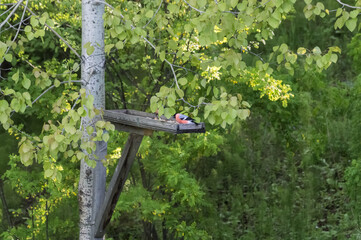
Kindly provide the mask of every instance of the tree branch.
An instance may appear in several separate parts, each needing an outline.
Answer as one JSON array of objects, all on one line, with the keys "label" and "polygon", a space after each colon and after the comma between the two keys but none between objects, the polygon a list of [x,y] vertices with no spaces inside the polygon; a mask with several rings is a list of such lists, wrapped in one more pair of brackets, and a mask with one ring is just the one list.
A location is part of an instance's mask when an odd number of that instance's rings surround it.
[{"label": "tree branch", "polygon": [[[21,19],[19,25],[17,29],[17,31],[13,39],[12,38],[12,43],[7,49],[4,55],[7,54],[10,49],[12,44],[14,43],[17,38],[21,28],[22,24],[25,14],[26,10],[29,0],[27,0],[25,6],[24,10],[23,11],[23,15],[22,13]],[[3,58],[4,60],[4,57]]]},{"label": "tree branch", "polygon": [[163,0],[161,0],[160,4],[159,4],[158,8],[151,19],[142,27],[144,28],[152,21],[159,11],[161,6],[163,2]]},{"label": "tree branch", "polygon": [[339,0],[335,0],[344,7],[348,7],[354,9],[361,9],[361,7],[358,7],[354,6],[344,3]]},{"label": "tree branch", "polygon": [[200,13],[205,13],[205,12],[196,8],[191,5],[185,0],[183,0],[189,7],[196,11]]},{"label": "tree branch", "polygon": [[[79,59],[82,60],[81,56],[78,53],[66,40],[62,37],[52,28],[47,24],[45,23],[44,25],[50,29],[60,40],[64,42]],[[27,10],[34,16],[38,17],[31,9],[27,7]]]},{"label": "tree branch", "polygon": [[[32,103],[33,104],[41,98],[42,96],[56,86],[54,85],[51,86],[39,95]],[[63,84],[71,82],[74,83],[83,83],[83,81],[81,80],[74,80],[70,81],[64,81],[59,83],[62,84]]]},{"label": "tree branch", "polygon": [[[178,81],[174,68],[175,65],[174,65],[166,59],[164,59],[164,63],[165,62],[170,66],[174,79],[174,83],[175,81],[176,87],[180,90],[181,90],[180,85],[179,87]],[[156,48],[153,43],[150,42],[146,37],[142,36],[139,36],[155,50]],[[102,3],[106,5],[112,9],[114,9],[114,7],[104,1],[96,1],[94,2]],[[195,106],[186,101],[184,98],[179,99],[181,100],[188,105],[194,108],[200,105]],[[182,0],[189,6],[194,9],[186,0]],[[136,29],[135,28],[134,25],[131,25],[132,30]],[[194,10],[196,10],[200,12],[200,13],[204,13],[203,11],[196,9]],[[121,13],[120,15],[124,20],[124,17]]]},{"label": "tree branch", "polygon": [[23,1],[24,0],[19,0],[19,1],[15,6],[14,8],[4,21],[0,24],[0,29],[4,26],[2,25],[6,25],[4,24],[8,22],[8,21],[15,12],[20,5]]},{"label": "tree branch", "polygon": [[[7,10],[0,14],[0,17],[8,12],[17,5],[13,4],[12,4],[10,8],[7,9]],[[4,4],[0,4],[0,6],[2,5]]]}]

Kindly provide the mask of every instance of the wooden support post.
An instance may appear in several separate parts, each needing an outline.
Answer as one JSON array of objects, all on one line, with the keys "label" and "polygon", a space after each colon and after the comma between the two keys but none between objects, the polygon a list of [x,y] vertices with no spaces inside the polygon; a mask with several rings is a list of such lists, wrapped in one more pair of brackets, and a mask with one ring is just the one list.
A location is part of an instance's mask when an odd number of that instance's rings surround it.
[{"label": "wooden support post", "polygon": [[102,238],[105,234],[105,229],[110,221],[115,207],[119,197],[124,185],[133,162],[142,140],[143,135],[139,135],[134,133],[131,133],[128,138],[123,150],[121,157],[117,165],[114,173],[110,183],[107,190],[104,201],[97,215],[95,222],[95,238]]}]

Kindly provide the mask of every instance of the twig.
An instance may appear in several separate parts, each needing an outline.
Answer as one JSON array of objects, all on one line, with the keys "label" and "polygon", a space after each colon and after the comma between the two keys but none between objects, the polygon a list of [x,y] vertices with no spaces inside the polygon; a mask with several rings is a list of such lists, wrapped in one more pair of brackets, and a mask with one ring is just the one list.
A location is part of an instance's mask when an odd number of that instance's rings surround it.
[{"label": "twig", "polygon": [[173,64],[174,67],[184,69],[186,72],[187,74],[189,71],[195,73],[195,71],[185,68],[185,67]]},{"label": "twig", "polygon": [[249,50],[246,50],[246,52],[248,52],[253,55],[257,57],[264,63],[265,63],[264,59],[259,55],[261,54],[257,54]]},{"label": "twig", "polygon": [[196,11],[200,13],[205,13],[205,12],[196,8],[191,5],[185,0],[183,0],[189,7]]},{"label": "twig", "polygon": [[361,9],[361,7],[358,7],[354,6],[344,3],[339,0],[336,0],[337,2],[343,6],[344,6],[354,9]]},{"label": "twig", "polygon": [[17,31],[13,39],[12,38],[12,42],[11,44],[7,49],[4,55],[7,54],[10,49],[11,45],[14,43],[17,38],[21,28],[22,24],[25,14],[26,10],[29,0],[27,0],[26,3],[25,7],[23,11],[23,13],[21,17],[20,23],[19,24],[19,28],[18,26]]},{"label": "twig", "polygon": [[[15,7],[15,4],[14,4],[12,5],[11,6],[11,7],[7,9],[7,10],[0,14],[0,17],[8,12],[13,8]],[[2,4],[1,3],[1,5],[2,5]]]},{"label": "twig", "polygon": [[4,21],[0,24],[0,30],[3,26],[3,24],[4,26],[7,21],[8,23],[8,21],[15,12],[20,5],[23,1],[24,0],[19,0],[19,1],[15,6],[14,8]]},{"label": "twig", "polygon": [[263,4],[259,5],[257,8],[263,7],[264,6],[269,2],[272,0],[269,0]]},{"label": "twig", "polygon": [[161,0],[160,4],[159,4],[158,8],[151,19],[142,27],[144,28],[152,21],[159,11],[161,6],[163,2],[163,0]]},{"label": "twig", "polygon": [[[32,103],[33,104],[41,98],[42,96],[56,86],[54,85],[51,86],[39,95]],[[64,81],[59,83],[62,84],[63,84],[71,82],[74,83],[83,83],[83,81],[81,80],[74,80],[70,81]]]},{"label": "twig", "polygon": [[[183,0],[189,7],[198,12],[202,14],[206,12],[201,10],[200,10],[194,7],[185,0]],[[240,13],[241,12],[229,11],[222,11],[222,13],[230,13],[236,15]],[[215,3],[217,4],[219,3],[215,0]]]},{"label": "twig", "polygon": [[[10,29],[18,30],[16,29],[18,28],[14,28],[20,24],[20,22],[17,23],[13,25],[8,22],[6,23],[11,27],[9,27],[5,29],[0,31],[0,33],[2,33]],[[28,20],[32,17],[27,17],[27,18],[22,21],[24,22],[28,21]],[[22,29],[20,29],[20,31],[25,31]]]},{"label": "twig", "polygon": [[32,143],[36,143],[33,141],[32,142],[33,136],[29,135],[28,133],[24,132],[16,127],[15,125],[10,125],[11,128],[13,128],[20,133],[28,137],[28,138],[32,138],[30,139],[29,139]]},{"label": "twig", "polygon": [[[80,56],[74,48],[62,37],[52,28],[47,24],[45,23],[44,25],[50,29],[55,35],[67,45],[80,60],[82,60],[81,56]],[[32,15],[37,17],[37,15],[29,8],[26,9],[32,14]]]},{"label": "twig", "polygon": [[197,105],[193,105],[187,101],[183,98],[180,98],[175,101],[182,101],[187,104],[191,107],[195,109],[198,108],[196,109],[200,108],[201,105],[207,105],[212,103],[209,103],[203,102]]},{"label": "twig", "polygon": [[[164,60],[171,68],[174,78],[177,88],[180,89],[178,82],[177,77],[174,70],[173,65],[174,64],[170,63],[167,59],[164,59]],[[155,50],[156,48],[148,39],[142,36],[140,37],[142,38]]]},{"label": "twig", "polygon": [[[166,59],[164,59],[164,63],[165,62],[170,66],[174,79],[174,81],[178,89],[181,89],[178,83],[178,81],[174,68],[175,65],[174,65]],[[146,37],[142,36],[139,36],[155,50],[156,48]],[[114,9],[114,7],[104,1],[96,1],[94,2],[102,3],[106,5],[112,9]],[[192,107],[196,107],[188,102],[182,98],[181,100],[187,104]],[[133,30],[135,29],[134,25],[131,25],[131,29]],[[191,8],[194,8],[190,5],[184,0],[184,2],[188,4]],[[205,13],[204,12],[197,9],[194,9],[200,11],[201,13]],[[124,17],[121,13],[120,15],[124,20]],[[177,67],[179,67],[178,65]]]},{"label": "twig", "polygon": [[[112,9],[114,9],[114,7],[106,2],[104,1],[95,1],[93,2],[105,4],[107,6]],[[122,15],[122,17],[123,17],[123,16]]]}]

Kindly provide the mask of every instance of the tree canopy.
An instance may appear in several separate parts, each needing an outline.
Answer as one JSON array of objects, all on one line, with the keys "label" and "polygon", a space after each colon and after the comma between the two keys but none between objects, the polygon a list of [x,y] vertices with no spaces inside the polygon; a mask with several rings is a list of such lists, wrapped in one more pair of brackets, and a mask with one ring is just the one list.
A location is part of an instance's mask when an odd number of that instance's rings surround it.
[{"label": "tree canopy", "polygon": [[[105,109],[133,109],[157,113],[169,118],[179,111],[207,124],[207,133],[178,135],[158,133],[144,139],[106,235],[107,239],[278,239],[330,238],[345,239],[359,237],[360,196],[359,122],[359,70],[360,40],[358,18],[361,8],[361,2],[274,0],[173,0],[113,1],[93,0],[91,4],[104,6],[104,61],[94,64],[105,69]],[[0,110],[1,136],[5,143],[0,148],[2,176],[0,186],[3,239],[68,239],[79,233],[77,203],[80,161],[84,158],[88,165],[94,167],[97,161],[88,155],[96,150],[96,141],[108,142],[108,155],[103,162],[110,177],[120,156],[127,134],[115,131],[112,124],[100,119],[93,125],[85,126],[82,121],[85,117],[92,119],[103,111],[94,104],[94,96],[85,90],[89,80],[81,77],[81,67],[87,57],[96,55],[103,45],[81,41],[81,3],[77,1],[27,0],[4,0],[0,5]],[[90,136],[85,142],[84,133]],[[86,48],[86,56],[80,52]]]}]

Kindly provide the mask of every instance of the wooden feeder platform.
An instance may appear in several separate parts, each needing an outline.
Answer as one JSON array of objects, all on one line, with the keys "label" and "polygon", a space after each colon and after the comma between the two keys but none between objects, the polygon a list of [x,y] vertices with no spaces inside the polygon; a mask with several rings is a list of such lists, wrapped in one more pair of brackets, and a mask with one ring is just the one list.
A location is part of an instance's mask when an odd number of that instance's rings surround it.
[{"label": "wooden feeder platform", "polygon": [[205,133],[205,123],[199,123],[198,125],[192,124],[178,124],[174,117],[168,119],[163,116],[159,117],[156,114],[127,109],[125,110],[105,110],[104,113],[103,118],[115,125],[116,130],[130,132],[130,134],[126,143],[122,150],[122,154],[118,162],[111,180],[106,191],[103,201],[97,213],[95,220],[95,237],[102,239],[105,234],[105,229],[110,221],[115,207],[135,158],[141,143],[144,135],[151,135],[153,131],[162,131],[175,134],[188,133]]},{"label": "wooden feeder platform", "polygon": [[126,109],[124,110],[105,110],[103,116],[105,120],[109,121],[116,126],[117,131],[118,130],[137,133],[143,135],[150,135],[154,131],[162,131],[171,133],[175,134],[190,133],[205,133],[205,123],[199,123],[198,125],[192,124],[179,124],[176,122],[174,117],[168,119],[163,116],[159,117],[153,113],[148,113],[135,110],[130,110]]}]

